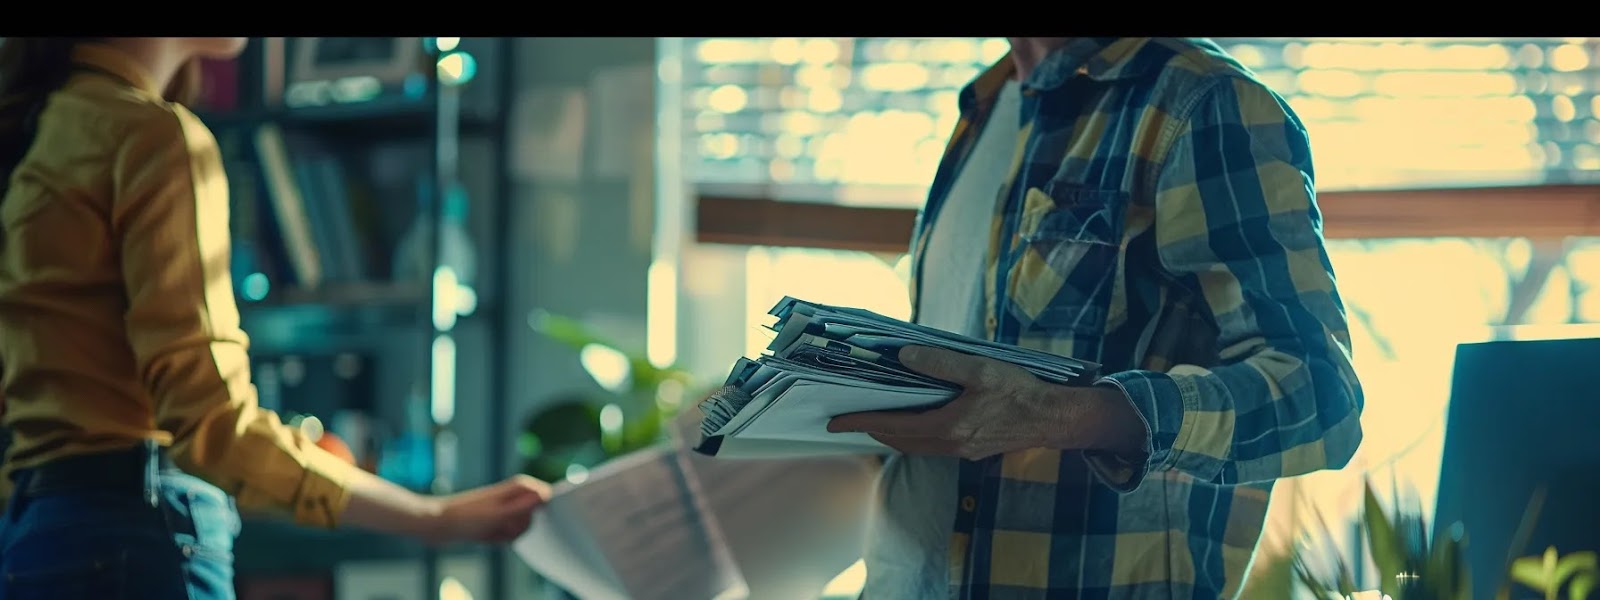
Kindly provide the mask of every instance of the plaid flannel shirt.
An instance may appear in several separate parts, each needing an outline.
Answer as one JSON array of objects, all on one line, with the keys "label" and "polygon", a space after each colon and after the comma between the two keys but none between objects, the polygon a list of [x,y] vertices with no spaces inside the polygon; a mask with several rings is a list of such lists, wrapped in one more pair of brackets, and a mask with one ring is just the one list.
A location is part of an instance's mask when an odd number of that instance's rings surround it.
[{"label": "plaid flannel shirt", "polygon": [[[950,557],[951,598],[1216,598],[1236,595],[1262,528],[1272,480],[1345,465],[1360,443],[1361,387],[1351,365],[1348,328],[1321,232],[1307,132],[1285,102],[1210,41],[1160,38],[1078,38],[1046,59],[1024,82],[1022,118],[1021,133],[1007,185],[998,192],[985,285],[988,333],[993,340],[1102,362],[1106,384],[1122,388],[1148,424],[1151,442],[1142,456],[1035,450],[962,463]],[[962,114],[931,189],[913,244],[913,307],[929,228],[1013,63],[1007,56],[975,80],[960,95]]]}]

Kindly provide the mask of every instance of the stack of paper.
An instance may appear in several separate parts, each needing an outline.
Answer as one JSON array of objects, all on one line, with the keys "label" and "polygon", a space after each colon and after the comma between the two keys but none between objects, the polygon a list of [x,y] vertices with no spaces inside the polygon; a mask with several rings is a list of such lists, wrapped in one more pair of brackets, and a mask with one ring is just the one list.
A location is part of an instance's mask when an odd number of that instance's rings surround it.
[{"label": "stack of paper", "polygon": [[1044,380],[1065,385],[1083,385],[1097,376],[1099,364],[981,340],[900,321],[860,309],[822,305],[785,297],[769,312],[778,318],[769,354],[754,360],[740,358],[721,391],[703,402],[702,441],[695,450],[712,456],[742,458],[886,452],[887,448],[865,433],[829,433],[825,426],[833,416],[862,411],[929,409],[955,398],[960,387],[913,372],[898,362],[899,349],[909,345],[933,346],[1010,362]]}]

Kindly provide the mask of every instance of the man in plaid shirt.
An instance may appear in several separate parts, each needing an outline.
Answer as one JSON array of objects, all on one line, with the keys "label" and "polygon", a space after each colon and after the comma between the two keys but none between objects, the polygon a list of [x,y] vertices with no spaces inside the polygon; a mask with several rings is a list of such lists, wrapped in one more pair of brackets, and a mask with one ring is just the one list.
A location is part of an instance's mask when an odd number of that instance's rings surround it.
[{"label": "man in plaid shirt", "polygon": [[1003,362],[924,348],[909,348],[901,357],[909,367],[964,386],[964,394],[943,408],[921,413],[861,413],[834,418],[830,430],[867,432],[900,452],[885,464],[867,562],[866,598],[1214,598],[1235,596],[1261,532],[1273,480],[1346,465],[1361,441],[1362,390],[1351,364],[1348,328],[1321,233],[1307,132],[1286,103],[1210,41],[1160,38],[1012,38],[1012,51],[961,93],[961,114],[913,240],[913,307],[919,323],[987,339],[1101,362],[1106,376],[1090,387],[1055,387]]}]

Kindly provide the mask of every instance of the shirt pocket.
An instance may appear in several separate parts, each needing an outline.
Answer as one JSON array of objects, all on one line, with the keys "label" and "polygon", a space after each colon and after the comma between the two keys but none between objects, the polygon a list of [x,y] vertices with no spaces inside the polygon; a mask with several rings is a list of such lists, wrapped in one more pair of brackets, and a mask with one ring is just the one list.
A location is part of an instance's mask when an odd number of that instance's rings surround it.
[{"label": "shirt pocket", "polygon": [[1103,333],[1120,259],[1123,215],[1129,196],[1126,192],[1052,181],[1043,188],[1029,188],[1025,194],[1017,229],[1018,249],[1008,270],[1008,289],[1012,312],[1024,321],[1025,329],[1032,333],[1068,332],[1097,335]]}]

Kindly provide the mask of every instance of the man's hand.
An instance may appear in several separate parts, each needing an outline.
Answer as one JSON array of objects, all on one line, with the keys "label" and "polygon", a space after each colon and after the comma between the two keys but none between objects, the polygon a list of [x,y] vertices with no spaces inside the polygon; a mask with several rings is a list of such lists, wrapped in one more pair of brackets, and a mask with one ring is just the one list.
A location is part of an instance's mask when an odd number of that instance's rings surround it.
[{"label": "man's hand", "polygon": [[1143,422],[1129,401],[1115,388],[1058,386],[1042,381],[1023,368],[1001,361],[933,347],[909,346],[900,351],[899,360],[910,370],[963,387],[960,396],[940,407],[924,411],[882,411],[845,414],[830,420],[829,432],[862,432],[903,453],[953,456],[971,460],[1032,448],[1052,448],[1068,450],[1095,449],[1135,451],[1142,447],[1146,433]]}]

